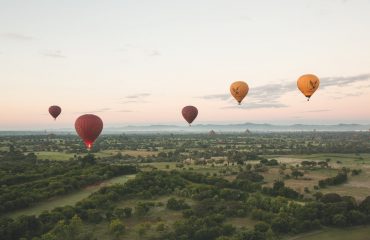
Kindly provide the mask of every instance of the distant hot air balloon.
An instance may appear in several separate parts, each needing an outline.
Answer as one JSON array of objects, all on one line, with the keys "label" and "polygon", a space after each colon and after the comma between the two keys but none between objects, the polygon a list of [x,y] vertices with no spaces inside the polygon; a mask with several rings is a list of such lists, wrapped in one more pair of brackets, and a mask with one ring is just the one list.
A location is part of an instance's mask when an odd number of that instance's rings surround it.
[{"label": "distant hot air balloon", "polygon": [[59,106],[53,105],[54,106],[50,106],[48,110],[50,114],[54,119],[55,121],[56,119],[60,114],[61,112],[61,108]]},{"label": "distant hot air balloon", "polygon": [[75,122],[75,127],[76,131],[80,137],[84,142],[86,146],[89,150],[91,149],[94,142],[98,137],[102,131],[103,127],[103,123],[101,119],[97,116],[92,114],[86,114],[77,118]]},{"label": "distant hot air balloon", "polygon": [[308,102],[310,98],[313,94],[318,88],[320,83],[320,81],[318,77],[312,74],[306,74],[299,77],[299,79],[297,81],[297,85],[300,91],[308,98],[307,100]]},{"label": "distant hot air balloon", "polygon": [[184,118],[189,124],[190,126],[193,121],[194,121],[198,114],[198,109],[196,107],[192,106],[185,106],[182,110],[182,114]]},{"label": "distant hot air balloon", "polygon": [[248,84],[245,82],[241,81],[237,81],[233,83],[232,83],[230,87],[230,91],[232,96],[238,101],[239,105],[240,105],[242,101],[248,93],[249,89]]}]

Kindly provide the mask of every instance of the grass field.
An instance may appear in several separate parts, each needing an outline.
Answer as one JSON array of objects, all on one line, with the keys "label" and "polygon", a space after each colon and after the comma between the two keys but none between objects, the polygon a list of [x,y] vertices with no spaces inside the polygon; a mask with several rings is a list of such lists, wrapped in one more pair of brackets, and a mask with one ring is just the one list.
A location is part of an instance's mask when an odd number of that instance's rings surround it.
[{"label": "grass field", "polygon": [[68,205],[72,206],[79,201],[87,197],[92,193],[104,186],[120,183],[125,183],[126,181],[135,177],[135,175],[126,175],[124,176],[116,177],[109,180],[103,182],[97,185],[93,185],[85,188],[79,191],[69,194],[63,196],[55,197],[46,201],[41,202],[33,206],[13,212],[5,216],[14,218],[23,215],[37,215],[41,213],[46,210],[51,210],[55,208]]},{"label": "grass field", "polygon": [[69,160],[69,159],[74,157],[74,154],[70,153],[60,152],[51,152],[44,151],[40,152],[35,152],[35,155],[36,153],[38,159],[44,160],[49,159],[47,160],[65,161]]},{"label": "grass field", "polygon": [[[94,153],[95,156],[100,158],[109,157],[113,156],[119,153],[123,154],[121,155],[126,155],[126,154],[131,156],[136,157],[140,156],[145,157],[158,154],[158,152],[152,152],[144,150],[126,150],[122,151],[116,150],[105,150],[101,151],[97,152],[99,153]],[[35,152],[38,158],[39,159],[43,160],[47,159],[49,160],[64,161],[68,160],[74,157],[74,153],[57,152],[49,151],[41,151],[39,152]],[[83,156],[86,154],[80,154],[76,156]]]},{"label": "grass field", "polygon": [[[318,181],[322,179],[334,176],[343,166],[352,169],[361,169],[362,173],[357,176],[349,176],[348,182],[344,184],[336,186],[332,186],[320,189],[321,192],[326,193],[336,192],[341,195],[349,195],[354,197],[359,200],[361,200],[370,195],[370,154],[363,154],[359,155],[353,154],[335,154],[329,153],[327,154],[297,155],[269,156],[267,157],[277,159],[279,162],[287,164],[289,166],[294,166],[305,160],[312,161],[325,161],[326,159],[330,159],[329,165],[330,163],[331,168],[326,169],[306,170],[303,178],[285,180],[286,185],[293,188],[303,194],[304,192],[304,188],[308,187],[311,191],[315,185],[318,185]],[[276,168],[269,168],[269,171],[263,174],[268,185],[272,185],[273,181],[282,178],[279,174],[279,168],[275,167]],[[285,170],[285,174],[291,172],[289,168]]]},{"label": "grass field", "polygon": [[[314,185],[318,185],[318,181],[326,178],[335,176],[342,167],[347,167],[351,169],[361,169],[362,173],[357,176],[349,176],[348,182],[344,184],[336,186],[331,186],[320,189],[321,192],[326,193],[336,192],[341,195],[347,195],[352,196],[359,200],[363,200],[365,197],[370,196],[370,163],[370,154],[363,154],[359,155],[353,154],[327,154],[297,155],[269,156],[267,157],[277,159],[279,162],[287,164],[288,168],[284,171],[286,175],[292,173],[288,166],[295,166],[305,160],[314,161],[325,161],[325,159],[330,158],[330,163],[331,168],[320,168],[313,170],[305,170],[303,178],[294,179],[294,178],[284,180],[286,185],[303,194],[306,186],[310,191],[314,191]],[[225,166],[197,165],[192,164],[190,165],[185,164],[184,169],[192,169],[192,171],[202,173],[219,174],[219,171],[225,169]],[[279,167],[269,167],[268,172],[260,173],[265,177],[266,185],[271,186],[275,180],[283,179],[283,176],[279,174]],[[141,166],[146,165],[158,168],[160,170],[166,170],[181,169],[176,167],[176,163],[162,162],[158,162],[154,163],[149,163],[141,164]],[[234,171],[238,171],[238,166],[229,166],[228,168]],[[232,180],[236,177],[234,176],[224,176],[225,179]],[[260,161],[250,161],[249,163],[255,164]],[[342,163],[337,163],[338,160]]]},{"label": "grass field", "polygon": [[227,219],[226,223],[228,224],[232,224],[235,227],[240,228],[244,228],[253,229],[253,228],[258,221],[254,220],[253,219],[244,217],[245,218],[233,218]]},{"label": "grass field", "polygon": [[287,238],[284,240],[350,240],[369,240],[370,238],[370,229],[369,225],[364,227],[360,227],[344,229],[323,229],[325,230],[310,233]]}]

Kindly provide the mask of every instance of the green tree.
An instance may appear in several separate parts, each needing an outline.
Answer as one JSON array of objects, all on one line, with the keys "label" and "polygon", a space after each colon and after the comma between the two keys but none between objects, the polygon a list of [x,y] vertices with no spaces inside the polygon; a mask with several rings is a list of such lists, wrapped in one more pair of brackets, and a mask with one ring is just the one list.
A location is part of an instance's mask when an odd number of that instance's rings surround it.
[{"label": "green tree", "polygon": [[291,175],[297,179],[299,177],[303,176],[304,174],[304,173],[296,169],[292,170],[292,171]]},{"label": "green tree", "polygon": [[332,221],[333,225],[337,226],[338,227],[345,227],[346,225],[346,217],[342,214],[336,214],[335,216],[334,214]]},{"label": "green tree", "polygon": [[116,208],[114,211],[114,216],[118,218],[119,219],[123,219],[125,217],[125,213],[124,209],[120,208]]},{"label": "green tree", "polygon": [[100,223],[103,219],[99,211],[95,209],[88,209],[87,212],[87,220],[92,223]]},{"label": "green tree", "polygon": [[270,228],[269,224],[268,224],[264,222],[258,222],[254,227],[255,231],[259,232],[263,232],[263,233],[267,232]]},{"label": "green tree", "polygon": [[124,215],[126,218],[130,218],[132,215],[132,208],[128,207],[126,207],[122,210],[124,211]]},{"label": "green tree", "polygon": [[119,220],[117,219],[115,219],[111,221],[109,225],[109,230],[114,236],[118,238],[119,236],[123,235],[125,231],[125,227],[123,223]]}]

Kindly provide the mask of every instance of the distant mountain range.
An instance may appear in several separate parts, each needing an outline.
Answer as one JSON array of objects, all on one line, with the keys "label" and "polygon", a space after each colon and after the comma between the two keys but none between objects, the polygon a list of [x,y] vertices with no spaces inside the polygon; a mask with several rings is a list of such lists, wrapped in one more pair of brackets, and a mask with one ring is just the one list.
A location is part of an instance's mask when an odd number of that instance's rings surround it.
[{"label": "distant mountain range", "polygon": [[[255,132],[288,132],[311,131],[370,131],[370,124],[346,124],[324,125],[310,125],[304,124],[282,125],[248,123],[243,123],[241,124],[195,124],[190,127],[185,125],[180,126],[178,125],[159,125],[137,126],[133,125],[118,127],[106,127],[103,131],[107,134],[136,133],[207,133],[212,130],[218,133],[226,133]],[[75,134],[74,129],[49,129],[51,130],[39,131],[0,131],[0,135],[44,135],[52,133],[59,134]]]},{"label": "distant mountain range", "polygon": [[106,131],[110,131],[137,132],[208,132],[212,130],[216,132],[244,132],[248,130],[252,132],[262,132],[303,131],[368,131],[370,128],[370,124],[365,125],[357,124],[347,124],[325,125],[307,125],[303,124],[283,125],[264,124],[246,123],[240,124],[229,124],[225,125],[219,124],[200,124],[192,125],[191,127],[187,126],[169,125],[161,125],[139,126],[127,126],[119,128],[111,128]]}]

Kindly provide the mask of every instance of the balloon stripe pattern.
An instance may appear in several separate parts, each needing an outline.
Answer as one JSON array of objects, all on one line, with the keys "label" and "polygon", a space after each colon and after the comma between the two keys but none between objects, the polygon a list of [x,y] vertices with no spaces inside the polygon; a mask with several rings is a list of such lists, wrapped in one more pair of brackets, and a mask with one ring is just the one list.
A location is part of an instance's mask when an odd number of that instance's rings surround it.
[{"label": "balloon stripe pattern", "polygon": [[84,142],[87,148],[87,149],[91,149],[93,145],[93,144],[98,137],[102,131],[103,127],[103,122],[98,116],[91,114],[87,114],[80,116],[75,122],[75,128],[77,133]]},{"label": "balloon stripe pattern", "polygon": [[61,108],[59,106],[53,105],[54,106],[50,106],[48,110],[50,114],[54,119],[55,121],[56,119],[60,114],[61,112]]},{"label": "balloon stripe pattern", "polygon": [[196,107],[192,106],[185,106],[182,110],[182,114],[184,118],[189,124],[190,126],[193,121],[194,121],[198,114],[198,109]]}]

